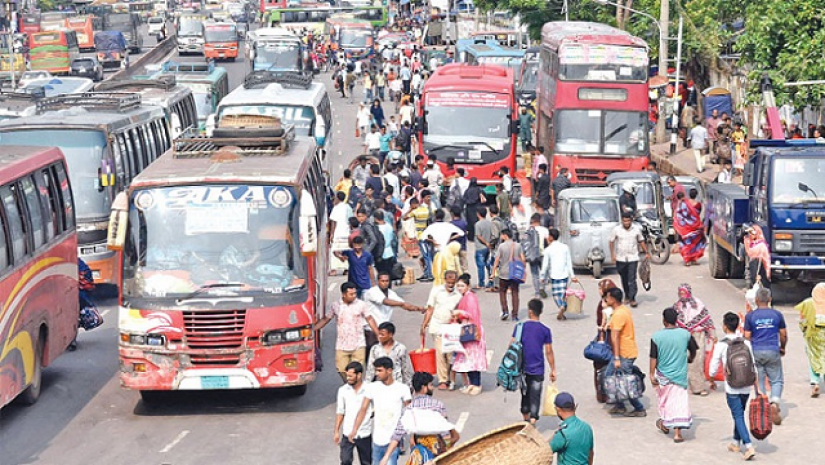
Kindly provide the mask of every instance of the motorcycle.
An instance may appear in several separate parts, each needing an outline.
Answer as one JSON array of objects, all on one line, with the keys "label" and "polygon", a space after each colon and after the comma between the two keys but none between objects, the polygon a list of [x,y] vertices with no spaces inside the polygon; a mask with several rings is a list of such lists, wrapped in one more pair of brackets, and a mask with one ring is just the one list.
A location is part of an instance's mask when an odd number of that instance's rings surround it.
[{"label": "motorcycle", "polygon": [[636,221],[641,227],[646,246],[651,256],[651,260],[654,264],[661,265],[665,264],[669,259],[671,251],[669,243],[665,235],[661,221],[659,219],[653,218],[649,215],[644,214],[637,217]]}]

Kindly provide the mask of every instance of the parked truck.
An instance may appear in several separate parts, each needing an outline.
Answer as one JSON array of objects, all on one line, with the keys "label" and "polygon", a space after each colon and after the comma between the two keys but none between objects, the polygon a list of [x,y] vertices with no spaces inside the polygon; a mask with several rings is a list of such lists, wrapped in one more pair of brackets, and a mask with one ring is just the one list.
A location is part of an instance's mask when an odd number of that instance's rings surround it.
[{"label": "parked truck", "polygon": [[140,19],[138,15],[128,11],[128,5],[124,11],[121,5],[116,5],[119,7],[105,14],[103,22],[104,31],[117,31],[122,32],[128,44],[130,51],[135,54],[140,53],[143,43],[142,37],[139,32]]},{"label": "parked truck", "polygon": [[120,68],[122,62],[128,54],[128,45],[123,33],[119,31],[97,31],[94,36],[94,42],[98,60],[102,65],[104,69],[109,68]]},{"label": "parked truck", "polygon": [[713,278],[745,278],[748,287],[752,286],[759,266],[755,261],[752,265],[745,251],[743,237],[746,229],[753,224],[761,227],[771,254],[771,280],[796,280],[811,282],[825,277],[825,145],[814,140],[765,140],[751,142],[751,147],[756,149],[745,165],[743,186],[713,183],[707,188],[706,221],[709,239],[709,267]]}]

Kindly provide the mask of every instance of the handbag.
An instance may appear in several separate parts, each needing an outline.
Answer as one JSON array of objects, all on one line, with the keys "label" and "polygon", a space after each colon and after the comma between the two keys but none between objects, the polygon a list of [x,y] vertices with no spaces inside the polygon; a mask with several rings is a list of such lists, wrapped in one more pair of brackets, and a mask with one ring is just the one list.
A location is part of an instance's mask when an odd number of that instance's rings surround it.
[{"label": "handbag", "polygon": [[607,403],[616,403],[638,398],[642,396],[643,392],[642,379],[634,373],[617,372],[604,377],[603,386],[607,399]]},{"label": "handbag", "polygon": [[611,347],[604,340],[604,331],[599,331],[596,337],[584,348],[584,357],[589,360],[602,363],[610,363],[613,358],[613,353]]},{"label": "handbag", "polygon": [[554,403],[555,399],[558,395],[559,391],[554,382],[545,387],[544,397],[544,401],[541,413],[542,416],[549,416],[553,417],[557,415],[556,409]]},{"label": "handbag", "polygon": [[462,325],[453,323],[449,323],[445,324],[442,324],[440,331],[441,341],[441,352],[445,354],[450,353],[466,353],[460,341],[461,329]]},{"label": "handbag", "polygon": [[510,256],[508,266],[509,276],[508,280],[518,282],[519,284],[524,283],[526,270],[524,262],[518,261],[513,260],[515,246],[514,244],[511,248]]},{"label": "handbag", "polygon": [[479,341],[480,337],[479,330],[477,325],[473,323],[466,323],[461,325],[461,330],[459,340],[461,343],[474,342]]}]

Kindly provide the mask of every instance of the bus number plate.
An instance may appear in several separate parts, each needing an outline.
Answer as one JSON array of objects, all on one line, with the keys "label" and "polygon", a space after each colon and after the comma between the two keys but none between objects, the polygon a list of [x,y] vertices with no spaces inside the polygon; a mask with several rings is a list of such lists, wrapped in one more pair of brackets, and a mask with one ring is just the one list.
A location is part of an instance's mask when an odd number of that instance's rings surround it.
[{"label": "bus number plate", "polygon": [[200,378],[201,382],[201,389],[229,389],[229,376],[204,376]]},{"label": "bus number plate", "polygon": [[817,216],[812,215],[808,216],[808,222],[813,223],[822,223],[823,221],[823,216]]},{"label": "bus number plate", "polygon": [[481,160],[482,154],[481,150],[469,150],[468,153],[468,158],[472,160]]}]

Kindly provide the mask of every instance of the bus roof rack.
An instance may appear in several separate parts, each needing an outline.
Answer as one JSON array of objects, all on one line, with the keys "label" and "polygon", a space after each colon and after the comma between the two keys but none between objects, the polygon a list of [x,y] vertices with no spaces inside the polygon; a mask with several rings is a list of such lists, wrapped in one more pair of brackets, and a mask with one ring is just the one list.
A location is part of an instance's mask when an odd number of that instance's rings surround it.
[{"label": "bus roof rack", "polygon": [[306,74],[293,71],[274,71],[262,70],[253,72],[247,75],[244,80],[243,88],[255,88],[259,86],[273,83],[277,83],[287,88],[298,88],[307,89],[311,86],[313,78],[311,74]]},{"label": "bus roof rack", "polygon": [[162,71],[172,73],[213,73],[215,66],[213,61],[206,62],[182,62],[168,61],[162,64]]},{"label": "bus roof rack", "polygon": [[[232,152],[238,157],[270,157],[281,156],[288,152],[289,144],[295,139],[294,126],[288,125],[281,129],[270,131],[271,136],[263,137],[245,137],[242,130],[233,129],[234,134],[223,137],[206,137],[188,132],[173,141],[172,148],[174,158],[181,159],[196,159],[211,158],[218,152]],[[233,160],[225,159],[220,161],[228,162]]]},{"label": "bus roof rack", "polygon": [[110,80],[102,81],[95,86],[95,91],[109,91],[121,89],[126,89],[135,87],[144,88],[158,88],[164,90],[172,90],[177,84],[175,75],[162,75],[149,79],[138,79]]},{"label": "bus roof rack", "polygon": [[40,99],[36,101],[36,112],[39,114],[49,111],[53,111],[75,107],[81,107],[87,110],[109,111],[124,112],[138,108],[141,104],[141,94],[131,93],[101,92],[87,92],[85,93],[67,94]]}]

